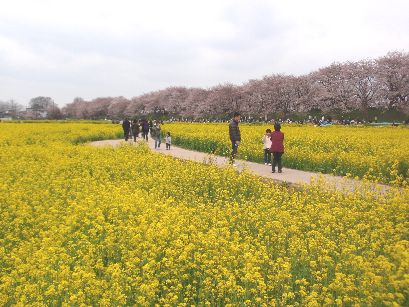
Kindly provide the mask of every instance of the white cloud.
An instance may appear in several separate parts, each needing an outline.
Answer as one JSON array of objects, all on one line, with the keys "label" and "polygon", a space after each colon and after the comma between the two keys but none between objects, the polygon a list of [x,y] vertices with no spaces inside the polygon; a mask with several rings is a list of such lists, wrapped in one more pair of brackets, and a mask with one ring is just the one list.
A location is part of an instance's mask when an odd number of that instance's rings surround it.
[{"label": "white cloud", "polygon": [[409,5],[405,0],[354,1],[296,0],[193,1],[189,0],[115,1],[50,1],[46,0],[28,1],[0,1],[0,99],[15,98],[23,104],[36,95],[49,95],[61,104],[69,102],[78,95],[87,99],[107,95],[123,95],[128,97],[174,85],[200,86],[207,87],[222,82],[240,83],[252,78],[259,78],[266,74],[277,73],[302,74],[337,61],[355,60],[380,56],[391,50],[409,50],[409,21],[406,17]]}]

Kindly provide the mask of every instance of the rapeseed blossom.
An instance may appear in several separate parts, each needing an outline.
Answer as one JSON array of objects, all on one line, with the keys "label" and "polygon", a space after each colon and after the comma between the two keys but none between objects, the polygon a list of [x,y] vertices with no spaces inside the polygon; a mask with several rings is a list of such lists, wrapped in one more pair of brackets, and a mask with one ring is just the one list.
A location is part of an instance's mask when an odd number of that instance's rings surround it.
[{"label": "rapeseed blossom", "polygon": [[297,190],[267,182],[246,172],[238,173],[232,168],[219,169],[215,166],[180,160],[152,152],[145,146],[122,146],[118,148],[95,148],[81,143],[87,140],[111,138],[121,133],[117,126],[84,124],[10,124],[0,123],[0,305],[177,305],[181,306],[202,305],[294,305],[406,305],[409,299],[409,224],[409,188],[393,189],[387,194],[379,194],[369,189],[346,194],[322,189],[322,185],[311,185]]},{"label": "rapeseed blossom", "polygon": [[[409,129],[404,127],[342,127],[338,126],[326,127],[314,127],[310,125],[286,125],[281,129],[285,134],[285,153],[283,157],[285,166],[290,168],[362,178],[372,181],[398,185],[408,185],[409,171]],[[226,156],[230,154],[231,148],[228,132],[227,124],[174,123],[166,125],[168,131],[172,131],[173,141],[175,145],[206,152],[210,152]],[[239,151],[240,158],[262,163],[263,157],[261,139],[267,128],[271,129],[273,125],[256,125],[240,124],[242,139]]]}]

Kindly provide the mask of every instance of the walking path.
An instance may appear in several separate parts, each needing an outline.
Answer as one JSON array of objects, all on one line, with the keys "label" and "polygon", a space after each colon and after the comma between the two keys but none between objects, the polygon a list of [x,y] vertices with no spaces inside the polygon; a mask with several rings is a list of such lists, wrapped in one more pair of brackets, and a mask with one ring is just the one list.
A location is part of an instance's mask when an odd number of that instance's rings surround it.
[{"label": "walking path", "polygon": [[[236,160],[237,168],[240,172],[245,169],[256,175],[279,182],[294,185],[298,185],[309,184],[320,179],[325,181],[321,182],[328,187],[333,187],[338,190],[347,192],[349,191],[358,190],[364,186],[367,188],[368,184],[372,190],[384,193],[392,187],[382,184],[370,183],[366,184],[362,181],[336,176],[292,169],[284,168],[282,173],[271,173],[271,166],[267,166],[263,164],[240,160]],[[185,149],[172,145],[171,150],[166,150],[164,142],[159,149],[154,149],[154,142],[150,137],[148,144],[151,149],[160,153],[182,159],[195,161],[203,163],[211,163],[222,167],[228,165],[228,158],[209,154]],[[121,139],[107,140],[91,142],[90,144],[97,147],[106,146],[119,146],[128,143]],[[132,141],[129,141],[128,144],[136,144]],[[139,138],[139,142],[143,141]]]}]

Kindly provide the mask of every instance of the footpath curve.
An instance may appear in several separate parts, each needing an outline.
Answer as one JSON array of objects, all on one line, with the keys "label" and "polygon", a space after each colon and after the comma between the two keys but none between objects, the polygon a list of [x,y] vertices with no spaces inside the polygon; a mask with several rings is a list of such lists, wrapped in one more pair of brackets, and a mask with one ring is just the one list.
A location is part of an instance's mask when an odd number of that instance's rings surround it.
[{"label": "footpath curve", "polygon": [[[241,160],[236,160],[237,167],[238,171],[247,170],[255,175],[275,181],[279,183],[283,183],[298,186],[315,182],[320,180],[320,184],[325,184],[326,188],[332,187],[339,191],[348,192],[354,191],[364,187],[380,193],[385,193],[393,187],[387,185],[374,183],[369,183],[362,181],[343,177],[304,171],[294,169],[284,168],[282,173],[271,173],[271,166],[267,166],[263,164]],[[211,163],[223,167],[228,166],[228,158],[214,155],[206,153],[185,149],[172,145],[170,150],[165,149],[164,142],[159,149],[154,149],[154,141],[149,139],[148,144],[149,148],[153,151],[180,159],[189,160],[204,163]],[[127,144],[133,145],[143,141],[139,138],[135,144],[132,140],[127,142],[121,139],[96,141],[88,143],[94,147],[112,146],[116,147]]]}]

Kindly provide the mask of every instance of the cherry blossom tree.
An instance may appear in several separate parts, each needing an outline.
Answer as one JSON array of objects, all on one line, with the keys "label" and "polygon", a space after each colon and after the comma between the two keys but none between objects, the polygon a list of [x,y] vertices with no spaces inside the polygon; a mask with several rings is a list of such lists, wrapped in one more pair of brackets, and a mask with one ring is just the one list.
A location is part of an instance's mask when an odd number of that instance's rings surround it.
[{"label": "cherry blossom tree", "polygon": [[369,60],[365,60],[357,62],[350,62],[345,65],[344,69],[344,73],[350,85],[351,92],[355,95],[349,99],[354,102],[356,106],[348,105],[354,108],[366,110],[370,107],[375,107],[380,101],[380,97],[379,95],[381,86],[379,80],[376,75],[376,68],[375,61]]},{"label": "cherry blossom tree", "polygon": [[247,109],[252,116],[259,116],[264,117],[265,122],[267,119],[268,113],[270,113],[272,109],[270,106],[272,97],[271,93],[269,91],[269,87],[265,77],[263,80],[251,80],[243,86],[245,87],[244,92],[246,94],[248,106]]},{"label": "cherry blossom tree", "polygon": [[108,111],[111,104],[114,99],[113,97],[98,97],[100,98],[93,99],[93,100],[86,104],[86,108],[85,110],[88,115],[88,117],[86,118],[95,119],[104,119],[108,117]]},{"label": "cherry blossom tree", "polygon": [[186,112],[184,114],[185,116],[190,117],[199,117],[203,114],[208,113],[210,113],[206,106],[204,102],[207,101],[210,91],[205,89],[199,88],[194,88],[189,90],[189,94],[185,101],[186,108]]},{"label": "cherry blossom tree", "polygon": [[319,86],[317,86],[310,74],[309,75],[305,75],[297,77],[292,79],[292,85],[294,97],[293,106],[295,111],[300,112],[307,112],[315,108],[318,108],[320,94],[321,94]]},{"label": "cherry blossom tree", "polygon": [[392,52],[380,58],[376,61],[378,65],[378,75],[383,87],[383,95],[387,102],[387,108],[390,109],[401,107],[406,107],[409,103],[409,53],[397,52]]},{"label": "cherry blossom tree", "polygon": [[113,119],[120,119],[126,116],[126,112],[125,112],[127,108],[130,103],[130,101],[124,97],[120,96],[122,97],[116,97],[112,99],[107,109],[107,117]]},{"label": "cherry blossom tree", "polygon": [[240,93],[237,86],[230,83],[220,84],[210,89],[210,91],[206,101],[207,106],[207,110],[212,114],[223,118],[230,117],[232,113],[239,110],[241,98]]},{"label": "cherry blossom tree", "polygon": [[77,98],[74,98],[73,102],[68,104],[62,109],[62,113],[64,117],[71,118],[82,118],[83,112],[83,108],[84,110],[86,102],[83,98],[79,97],[75,97]]},{"label": "cherry blossom tree", "polygon": [[354,95],[352,86],[347,77],[346,72],[345,65],[340,63],[334,63],[329,66],[318,70],[314,75],[315,82],[323,89],[320,92],[320,107],[322,110],[341,109],[345,110],[350,109],[353,104],[353,99]]}]

